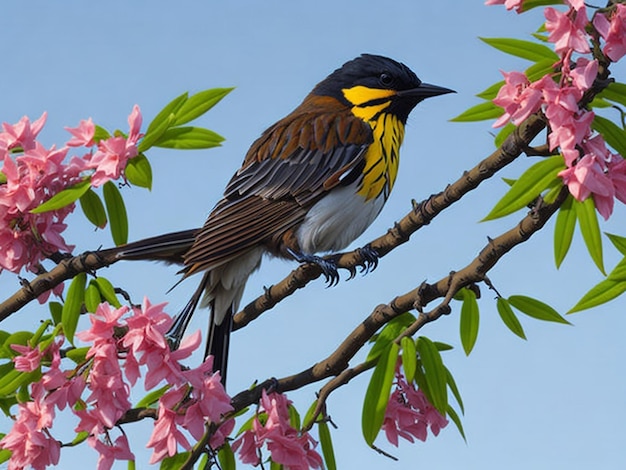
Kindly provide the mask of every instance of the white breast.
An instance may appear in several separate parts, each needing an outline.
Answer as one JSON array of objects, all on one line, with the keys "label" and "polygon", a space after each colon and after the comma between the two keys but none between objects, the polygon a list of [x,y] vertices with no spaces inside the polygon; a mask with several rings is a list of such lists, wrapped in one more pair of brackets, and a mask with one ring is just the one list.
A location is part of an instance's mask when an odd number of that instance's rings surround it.
[{"label": "white breast", "polygon": [[329,251],[334,252],[341,250],[361,235],[380,213],[385,201],[382,195],[377,198],[366,201],[364,197],[357,194],[356,181],[355,184],[344,187],[334,189],[310,209],[304,221],[297,231],[296,236],[302,251],[309,254]]}]

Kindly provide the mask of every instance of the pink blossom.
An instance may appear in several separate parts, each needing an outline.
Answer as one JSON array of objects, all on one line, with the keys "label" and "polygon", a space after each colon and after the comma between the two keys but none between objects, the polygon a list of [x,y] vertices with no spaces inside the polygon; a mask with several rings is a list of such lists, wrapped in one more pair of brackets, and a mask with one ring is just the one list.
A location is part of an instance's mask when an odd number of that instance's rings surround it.
[{"label": "pink blossom", "polygon": [[505,5],[507,10],[515,9],[517,13],[521,13],[523,5],[523,0],[486,0],[484,5],[497,5],[501,4]]},{"label": "pink blossom", "polygon": [[493,127],[500,127],[510,120],[513,124],[518,124],[540,109],[542,97],[542,92],[537,86],[531,85],[524,73],[514,71],[512,72],[501,72],[505,78],[505,84],[502,86],[493,102],[504,109],[505,113],[493,124]]},{"label": "pink blossom", "polygon": [[81,120],[78,127],[74,128],[66,127],[65,129],[73,136],[66,144],[67,146],[74,147],[82,147],[80,146],[90,147],[94,145],[94,141],[93,140],[95,132],[95,126],[91,118],[87,120]]},{"label": "pink blossom", "polygon": [[409,384],[399,370],[396,373],[396,387],[392,394],[388,403],[382,428],[385,432],[388,441],[395,446],[399,446],[398,436],[414,443],[414,438],[425,441],[427,437],[428,426],[436,437],[440,431],[449,423],[429,402],[421,390],[415,388],[414,384]]},{"label": "pink blossom", "polygon": [[114,336],[115,329],[123,326],[119,320],[124,314],[128,312],[128,307],[124,306],[117,309],[112,309],[110,304],[104,302],[98,306],[95,313],[88,316],[92,326],[87,330],[79,332],[75,335],[81,340],[87,342],[110,342]]},{"label": "pink blossom", "polygon": [[39,368],[43,354],[38,347],[33,348],[29,345],[10,344],[10,348],[20,353],[20,354],[12,358],[15,365],[15,369],[22,372],[31,372]]},{"label": "pink blossom", "polygon": [[613,61],[617,61],[626,55],[626,5],[619,3],[614,5],[615,9],[610,16],[610,20],[604,14],[600,13],[596,14],[594,19],[593,24],[599,33],[605,41],[605,45],[603,49],[604,54]]},{"label": "pink blossom", "polygon": [[39,133],[45,124],[47,118],[47,114],[45,111],[41,117],[31,124],[29,118],[25,116],[15,125],[11,125],[7,123],[3,123],[2,125],[4,132],[0,133],[0,141],[5,142],[6,148],[11,149],[16,147],[20,147],[25,151],[32,149],[35,146],[36,138]]},{"label": "pink blossom", "polygon": [[135,455],[131,452],[126,435],[122,434],[112,443],[106,443],[97,438],[92,438],[88,440],[89,444],[100,454],[97,465],[97,470],[107,470],[111,469],[115,460],[135,460]]},{"label": "pink blossom", "polygon": [[179,444],[186,450],[190,449],[190,445],[187,439],[184,435],[178,428],[177,423],[180,419],[178,414],[173,410],[177,404],[181,402],[185,394],[185,388],[178,389],[170,389],[162,396],[159,402],[159,414],[151,436],[145,447],[154,448],[150,461],[151,464],[161,461],[166,457],[175,455]]},{"label": "pink blossom", "polygon": [[290,423],[288,407],[290,402],[285,396],[274,392],[269,395],[263,390],[259,408],[265,411],[267,418],[263,425],[259,419],[258,414],[254,419],[251,430],[246,431],[237,439],[233,443],[232,447],[234,452],[239,451],[240,459],[245,463],[252,463],[256,465],[259,461],[258,454],[260,448],[265,444],[270,454],[273,462],[283,465],[287,468],[301,470],[312,468],[322,468],[322,462],[321,457],[315,450],[316,443],[309,434],[300,432],[293,428]]},{"label": "pink blossom", "polygon": [[581,53],[590,53],[589,38],[585,30],[586,25],[589,23],[584,5],[579,9],[571,8],[568,12],[563,13],[551,7],[546,7],[544,11],[546,21],[545,26],[549,33],[548,41],[555,43],[555,51],[560,54],[564,54],[572,49]]}]

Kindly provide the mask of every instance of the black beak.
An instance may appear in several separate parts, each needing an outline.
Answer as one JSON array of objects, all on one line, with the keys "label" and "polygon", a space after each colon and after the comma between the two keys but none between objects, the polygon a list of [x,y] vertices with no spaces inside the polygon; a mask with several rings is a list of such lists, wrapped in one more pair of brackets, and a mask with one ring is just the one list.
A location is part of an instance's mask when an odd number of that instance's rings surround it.
[{"label": "black beak", "polygon": [[452,93],[456,93],[455,91],[447,88],[434,85],[426,83],[421,83],[420,86],[412,89],[398,91],[396,96],[403,97],[409,96],[424,99],[445,94]]}]

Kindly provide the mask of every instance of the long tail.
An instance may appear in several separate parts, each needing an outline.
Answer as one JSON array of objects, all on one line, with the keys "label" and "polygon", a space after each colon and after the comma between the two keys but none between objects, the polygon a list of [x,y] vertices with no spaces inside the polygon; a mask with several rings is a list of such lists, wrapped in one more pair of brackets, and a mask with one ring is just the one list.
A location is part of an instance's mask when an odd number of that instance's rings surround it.
[{"label": "long tail", "polygon": [[200,228],[169,233],[132,242],[119,247],[113,248],[118,259],[131,260],[138,260],[161,261],[168,263],[181,265],[184,264],[184,254],[190,249],[194,242],[197,234]]},{"label": "long tail", "polygon": [[[211,315],[206,348],[205,357],[211,355],[214,357],[213,370],[220,371],[220,377],[222,384],[226,385],[226,379],[230,340],[233,322],[233,314],[232,305],[221,323],[217,324],[214,320],[214,314]],[[210,309],[213,313],[213,304]]]}]

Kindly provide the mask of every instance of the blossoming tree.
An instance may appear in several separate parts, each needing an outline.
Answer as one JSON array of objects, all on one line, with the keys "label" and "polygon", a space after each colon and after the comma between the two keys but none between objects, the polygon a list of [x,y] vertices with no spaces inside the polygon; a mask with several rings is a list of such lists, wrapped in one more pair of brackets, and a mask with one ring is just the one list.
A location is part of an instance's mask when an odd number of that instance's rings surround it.
[{"label": "blossoming tree", "polygon": [[[109,469],[116,460],[134,461],[133,446],[142,445],[152,449],[151,462],[163,468],[205,468],[216,462],[224,469],[235,468],[236,462],[294,469],[336,467],[326,408],[332,405],[332,392],[362,374],[372,373],[363,402],[362,433],[367,444],[385,454],[375,443],[381,431],[394,447],[400,440],[426,440],[429,430],[435,436],[452,421],[463,435],[461,394],[441,354],[451,347],[418,334],[430,323],[453,310],[453,301],[460,302],[460,335],[465,354],[470,354],[477,339],[479,311],[476,299],[480,283],[494,289],[486,275],[507,253],[554,219],[556,265],[564,261],[577,225],[596,266],[604,273],[599,216],[610,219],[616,200],[626,204],[626,131],[623,121],[616,123],[595,112],[606,108],[626,106],[626,84],[611,76],[611,65],[626,56],[626,2],[612,0],[603,8],[590,8],[580,0],[487,0],[488,5],[502,4],[518,13],[546,4],[545,21],[533,41],[514,39],[484,39],[492,47],[532,62],[525,71],[502,72],[504,79],[477,95],[485,101],[454,118],[460,122],[494,119],[496,150],[446,189],[420,203],[391,230],[370,244],[382,257],[407,240],[409,236],[522,154],[539,158],[514,181],[486,218],[491,220],[527,209],[516,227],[491,240],[470,264],[434,283],[427,283],[374,310],[329,357],[291,377],[273,378],[233,395],[227,395],[210,357],[195,367],[188,359],[201,343],[200,332],[191,334],[175,347],[166,338],[173,321],[164,304],[133,304],[98,270],[120,260],[119,248],[76,254],[65,238],[66,218],[79,204],[86,218],[98,228],[109,227],[116,247],[128,243],[128,224],[123,195],[124,186],[151,187],[152,177],[147,153],[153,147],[180,149],[215,147],[222,140],[219,134],[188,124],[208,111],[231,90],[213,89],[173,99],[144,129],[140,107],[135,106],[128,117],[129,130],[110,132],[86,119],[68,130],[71,137],[62,147],[45,148],[38,139],[47,114],[33,121],[25,117],[15,125],[4,124],[0,137],[0,266],[6,275],[32,274],[20,290],[0,303],[0,321],[35,300],[49,305],[49,315],[35,331],[0,331],[0,408],[14,423],[0,434],[0,462],[8,461],[9,469],[44,468],[58,463],[63,445],[89,445],[99,456],[98,469]],[[235,329],[244,327],[272,306],[322,274],[316,266],[304,264],[234,316]],[[504,324],[516,335],[525,337],[518,313],[548,322],[569,323],[563,316],[538,299],[520,295],[505,298],[497,294],[496,305]],[[573,306],[572,312],[595,307],[626,292],[625,258]],[[310,409],[301,417],[285,393],[314,384],[320,384]],[[65,409],[75,418],[75,439],[69,444],[55,438],[55,419]],[[154,420],[152,435],[145,441],[130,439],[126,430],[142,419]],[[339,256],[339,265],[353,272],[363,261],[359,250]],[[372,344],[364,363],[347,365],[368,342]],[[626,256],[626,237],[609,235],[609,240]],[[137,403],[131,403],[130,390],[142,387],[148,393]],[[77,331],[81,316],[88,317],[89,328]],[[547,143],[534,145],[539,135]]]}]

